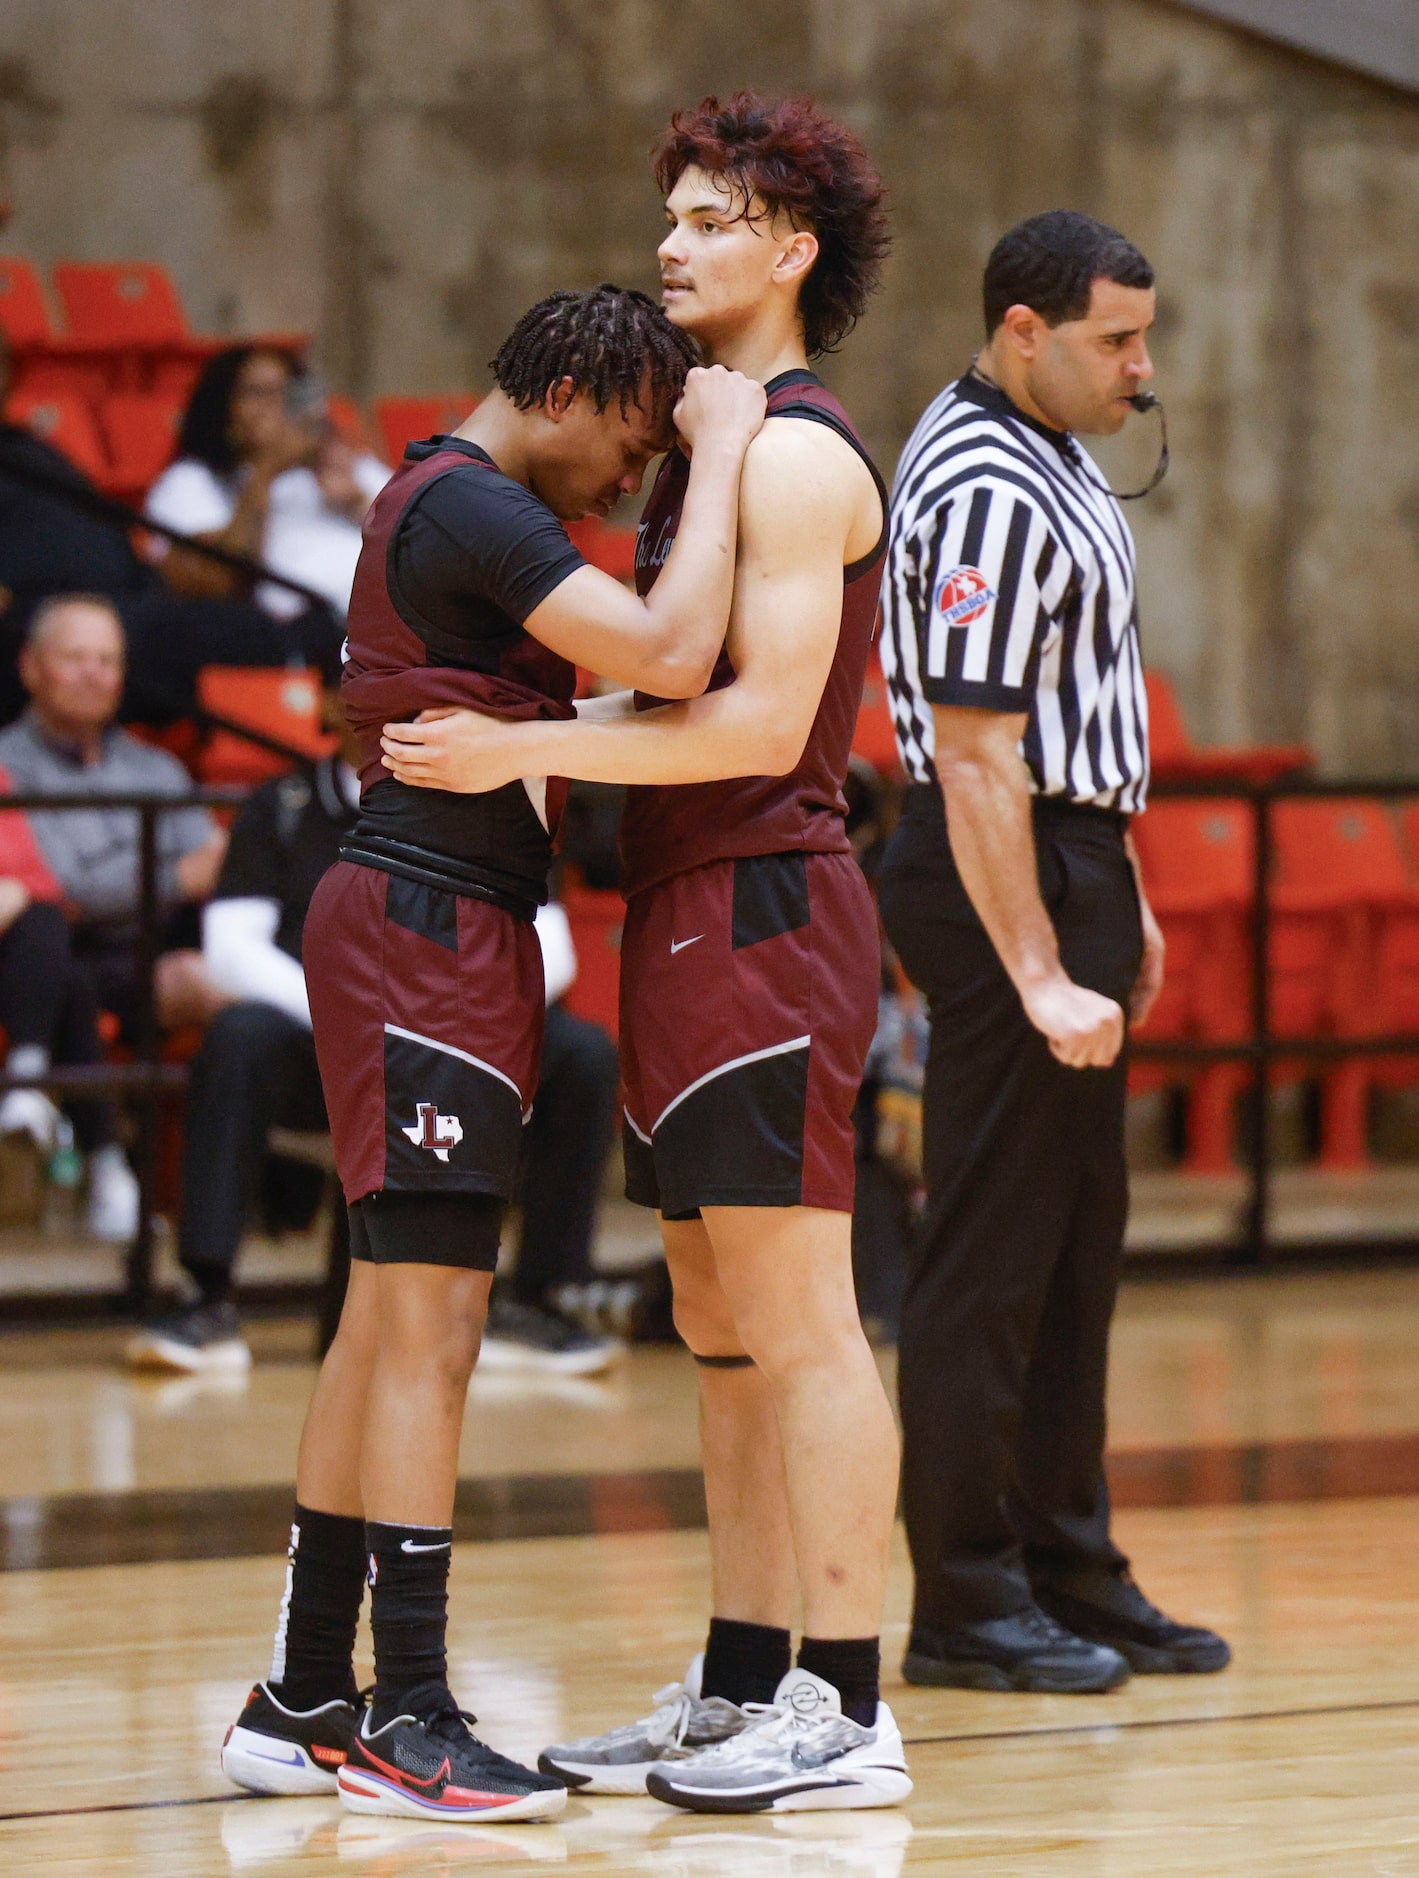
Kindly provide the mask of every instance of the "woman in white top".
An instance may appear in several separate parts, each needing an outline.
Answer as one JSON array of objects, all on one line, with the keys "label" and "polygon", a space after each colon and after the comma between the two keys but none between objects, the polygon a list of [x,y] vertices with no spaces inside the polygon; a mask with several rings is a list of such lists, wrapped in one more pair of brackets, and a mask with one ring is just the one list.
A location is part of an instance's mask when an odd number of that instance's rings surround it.
[{"label": "woman in white top", "polygon": [[[183,419],[174,460],[148,493],[147,512],[153,519],[228,550],[251,556],[324,597],[339,619],[346,613],[366,510],[389,476],[385,465],[334,434],[313,402],[304,396],[305,365],[291,354],[238,346],[212,358],[199,379]],[[156,540],[152,551],[170,588],[194,598],[229,598],[246,590],[241,575],[180,546]],[[301,612],[306,602],[290,590],[268,582],[257,584],[253,597],[268,614],[287,620]]]}]

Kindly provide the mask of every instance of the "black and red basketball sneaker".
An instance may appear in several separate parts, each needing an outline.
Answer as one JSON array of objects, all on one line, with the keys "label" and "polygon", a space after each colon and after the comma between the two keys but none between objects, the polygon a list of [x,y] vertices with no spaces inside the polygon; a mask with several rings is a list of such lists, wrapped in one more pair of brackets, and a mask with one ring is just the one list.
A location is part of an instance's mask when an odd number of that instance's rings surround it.
[{"label": "black and red basketball sneaker", "polygon": [[443,1688],[428,1684],[409,1693],[409,1708],[378,1729],[371,1729],[372,1711],[367,1711],[337,1778],[341,1802],[352,1811],[479,1824],[547,1819],[563,1811],[568,1791],[561,1781],[533,1771],[496,1752],[474,1736],[468,1724],[477,1718],[457,1709]]},{"label": "black and red basketball sneaker", "polygon": [[359,1709],[348,1700],[338,1699],[309,1710],[293,1710],[281,1703],[264,1681],[255,1684],[238,1719],[228,1731],[222,1749],[222,1769],[233,1782],[256,1793],[276,1795],[328,1794],[336,1790],[338,1769],[343,1765],[359,1724]]}]

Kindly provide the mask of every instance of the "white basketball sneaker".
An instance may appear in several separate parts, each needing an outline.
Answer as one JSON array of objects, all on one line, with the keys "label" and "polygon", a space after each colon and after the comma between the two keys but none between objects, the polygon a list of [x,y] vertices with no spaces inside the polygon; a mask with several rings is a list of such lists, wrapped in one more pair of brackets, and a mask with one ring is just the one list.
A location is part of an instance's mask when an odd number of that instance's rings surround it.
[{"label": "white basketball sneaker", "polygon": [[888,1706],[879,1701],[874,1725],[866,1728],[842,1714],[838,1690],[806,1670],[794,1669],[781,1681],[772,1704],[760,1709],[748,1704],[752,1720],[734,1736],[674,1765],[659,1764],[648,1773],[645,1790],[657,1799],[690,1811],[723,1813],[790,1812],[895,1806],[912,1792],[899,1730]]},{"label": "white basketball sneaker", "polygon": [[562,1780],[570,1789],[589,1793],[631,1795],[647,1792],[647,1777],[654,1769],[685,1761],[711,1744],[724,1742],[741,1732],[752,1720],[749,1710],[720,1697],[702,1698],[703,1652],[695,1656],[682,1683],[666,1685],[653,1696],[654,1712],[644,1719],[612,1729],[604,1734],[548,1748],[538,1758],[539,1771]]},{"label": "white basketball sneaker", "polygon": [[135,1237],[139,1221],[140,1199],[139,1184],[120,1146],[110,1144],[93,1152],[89,1159],[88,1229],[95,1236],[110,1242],[127,1243]]}]

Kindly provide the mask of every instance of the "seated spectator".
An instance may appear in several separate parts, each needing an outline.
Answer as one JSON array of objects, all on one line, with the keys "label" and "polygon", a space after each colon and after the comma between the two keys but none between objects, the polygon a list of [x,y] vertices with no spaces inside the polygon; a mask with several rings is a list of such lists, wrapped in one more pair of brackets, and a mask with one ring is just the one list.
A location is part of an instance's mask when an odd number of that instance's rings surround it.
[{"label": "seated spectator", "polygon": [[[359,788],[349,748],[307,774],[281,777],[257,790],[236,820],[219,884],[203,919],[204,954],[210,975],[231,1003],[213,1020],[190,1070],[179,1260],[199,1294],[191,1305],[151,1322],[128,1345],[132,1363],[188,1371],[247,1368],[251,1358],[231,1296],[234,1262],[259,1189],[269,1129],[323,1130],[326,1120],[301,961],[302,930],[312,894],[354,820]],[[617,1350],[613,1340],[585,1332],[551,1308],[547,1290],[581,1273],[613,1124],[616,1083],[615,1050],[608,1037],[553,1006],[549,1010],[549,1044],[529,1135],[530,1189],[538,1195],[525,1216],[519,1279],[485,1338],[501,1338],[503,1358],[581,1375],[605,1367]],[[565,916],[554,908],[545,948],[550,996],[559,997],[575,971]],[[586,1047],[556,1040],[590,1030],[601,1043],[593,1070]]]},{"label": "seated spectator", "polygon": [[[87,1066],[100,1060],[99,1007],[90,977],[73,958],[68,925],[57,903],[33,896],[25,880],[7,872],[0,879],[0,1022],[7,1040],[6,1074],[18,1077],[43,1077],[52,1066]],[[89,1097],[72,1099],[65,1105],[77,1147],[88,1160],[88,1229],[98,1237],[119,1242],[130,1241],[137,1227],[139,1187],[116,1139],[116,1114],[111,1101]],[[0,1136],[23,1139],[42,1165],[47,1164],[58,1143],[60,1109],[40,1088],[19,1086],[0,1096]],[[0,868],[13,866],[12,842],[6,839]]]},{"label": "seated spectator", "polygon": [[[328,427],[302,363],[287,353],[237,346],[210,360],[198,381],[182,423],[175,458],[148,493],[147,514],[171,527],[227,550],[249,556],[322,595],[339,619],[346,614],[366,511],[388,478],[388,468],[371,454],[359,452]],[[240,573],[155,537],[151,553],[170,587],[193,597],[228,597],[244,588]],[[289,590],[264,582],[255,588],[255,601],[274,616],[285,620],[301,610],[300,598]]]},{"label": "seated spectator", "polygon": [[[160,723],[193,709],[197,671],[207,664],[283,666],[294,658],[333,674],[338,670],[340,633],[328,608],[312,607],[283,623],[246,599],[189,599],[176,595],[135,551],[125,522],[81,506],[100,495],[91,482],[62,453],[21,427],[0,420],[0,723],[14,719],[25,703],[17,659],[33,612],[46,598],[77,592],[99,594],[110,600],[122,619],[128,643],[127,690],[121,715]],[[11,373],[9,349],[0,333],[0,409],[8,395]]]},{"label": "seated spectator", "polygon": [[[139,819],[132,809],[96,807],[29,811],[24,818],[24,867],[3,883],[12,917],[0,943],[0,1017],[10,1038],[13,1073],[42,1074],[49,1061],[68,1063],[96,1060],[98,1009],[116,1013],[122,1034],[132,1038],[141,997],[137,962],[140,850]],[[56,794],[189,793],[191,780],[173,757],[137,741],[113,723],[124,684],[124,631],[111,603],[98,595],[49,598],[34,612],[18,669],[32,701],[20,719],[0,732],[0,790]],[[204,808],[191,807],[164,814],[158,821],[159,893],[169,924],[169,948],[159,957],[153,990],[158,1021],[168,1026],[205,1019],[218,1003],[195,950],[177,945],[181,909],[207,897],[215,881],[227,839]],[[136,1185],[112,1137],[112,1110],[105,1104],[75,1105],[75,1130],[90,1150],[90,1221],[105,1237],[129,1237],[136,1218]],[[56,1111],[37,1090],[10,1091],[0,1109],[0,1127],[26,1127],[39,1144],[52,1137]]]}]

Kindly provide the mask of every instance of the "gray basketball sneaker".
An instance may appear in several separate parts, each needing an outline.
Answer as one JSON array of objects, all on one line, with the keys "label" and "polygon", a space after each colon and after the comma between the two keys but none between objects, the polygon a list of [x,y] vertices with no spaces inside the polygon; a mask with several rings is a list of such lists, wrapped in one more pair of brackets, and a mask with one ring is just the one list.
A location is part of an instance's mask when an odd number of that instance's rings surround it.
[{"label": "gray basketball sneaker", "polygon": [[631,1795],[644,1793],[650,1770],[683,1762],[706,1747],[727,1741],[744,1729],[752,1715],[724,1698],[702,1696],[703,1652],[692,1660],[683,1682],[665,1686],[654,1695],[655,1711],[647,1717],[599,1735],[548,1748],[538,1758],[539,1771],[562,1780],[570,1789],[589,1793]]},{"label": "gray basketball sneaker", "polygon": [[751,1722],[734,1736],[675,1765],[659,1764],[647,1776],[647,1792],[655,1798],[690,1811],[718,1813],[792,1812],[897,1806],[912,1792],[900,1732],[888,1706],[879,1701],[873,1727],[865,1727],[843,1715],[838,1690],[806,1670],[794,1669],[779,1684],[773,1705],[751,1709]]}]

